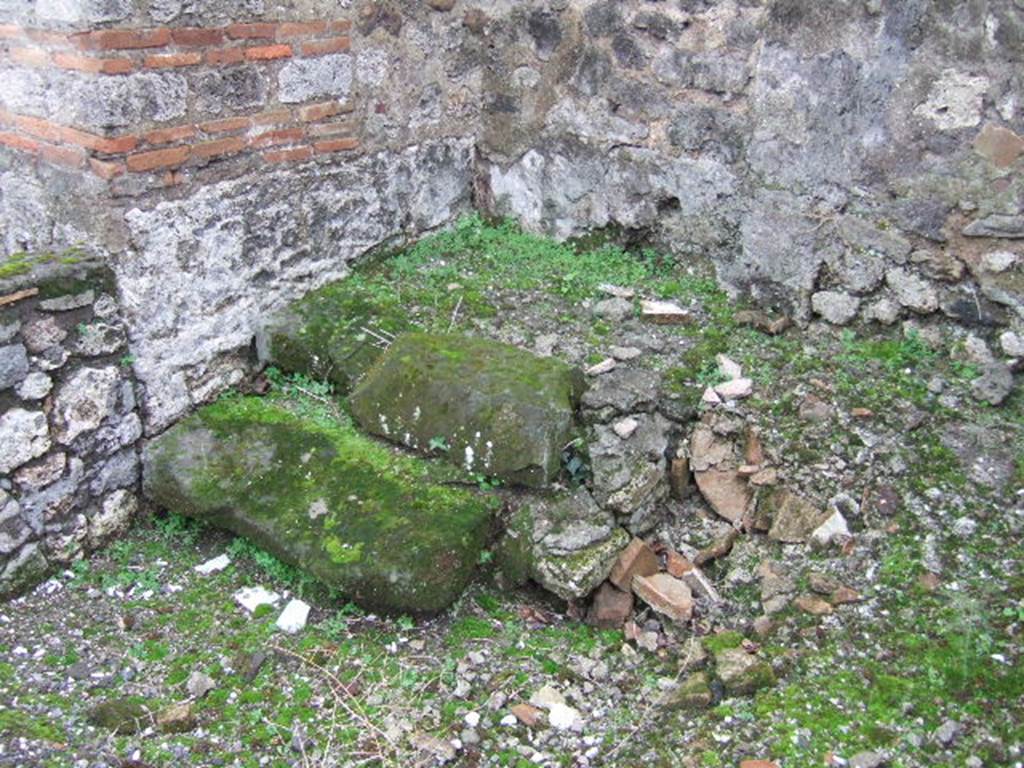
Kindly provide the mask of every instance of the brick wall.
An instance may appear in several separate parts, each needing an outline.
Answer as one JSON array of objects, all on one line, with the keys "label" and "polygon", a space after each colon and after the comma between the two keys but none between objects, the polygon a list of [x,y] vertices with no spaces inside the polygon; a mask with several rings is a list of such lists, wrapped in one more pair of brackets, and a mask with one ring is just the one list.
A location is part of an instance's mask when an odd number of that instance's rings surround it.
[{"label": "brick wall", "polygon": [[5,83],[0,114],[0,144],[33,157],[39,162],[71,168],[110,182],[114,194],[139,192],[140,180],[122,178],[146,174],[145,187],[179,184],[180,169],[251,158],[270,165],[306,161],[327,155],[358,150],[360,143],[350,97],[352,79],[351,22],[345,19],[236,22],[220,26],[115,27],[82,31],[63,31],[13,24],[0,25],[0,75]]}]

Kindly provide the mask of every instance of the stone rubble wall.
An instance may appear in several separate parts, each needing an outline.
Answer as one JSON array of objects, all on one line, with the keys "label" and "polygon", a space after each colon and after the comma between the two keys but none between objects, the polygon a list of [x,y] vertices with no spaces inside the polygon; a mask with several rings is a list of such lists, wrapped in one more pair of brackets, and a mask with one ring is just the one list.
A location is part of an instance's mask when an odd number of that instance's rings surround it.
[{"label": "stone rubble wall", "polygon": [[708,260],[729,289],[805,321],[818,316],[832,323],[954,320],[993,342],[1003,328],[1024,328],[1024,11],[1019,0],[932,3],[925,0],[493,0],[280,0],[0,0],[0,249],[9,254],[81,247],[110,266],[146,434],[153,435],[246,376],[254,364],[252,338],[262,318],[326,282],[345,277],[353,261],[450,224],[474,206],[563,239],[602,230],[670,250],[683,266]]},{"label": "stone rubble wall", "polygon": [[684,262],[709,257],[721,282],[736,291],[804,320],[815,314],[840,325],[855,320],[884,323],[935,315],[984,329],[1024,320],[1024,248],[1024,6],[1011,0],[963,3],[896,0],[746,0],[665,2],[641,0],[567,0],[525,4],[492,23],[494,63],[486,71],[480,149],[489,208],[563,239],[608,226],[670,249]]},{"label": "stone rubble wall", "polygon": [[127,333],[115,298],[114,275],[106,265],[78,265],[74,257],[28,266],[25,275],[0,281],[0,597],[15,593],[57,567],[103,544],[125,528],[138,505],[139,458],[138,445],[143,432],[128,355]]},{"label": "stone rubble wall", "polygon": [[14,2],[15,11],[0,25],[0,232],[6,252],[85,246],[111,260],[139,377],[146,430],[154,434],[243,377],[251,365],[254,326],[270,312],[326,282],[344,277],[353,259],[445,225],[470,209],[474,163],[473,142],[484,42],[456,44],[451,29],[463,26],[426,6],[401,14],[366,3],[356,8],[322,0],[267,5],[254,2]]}]

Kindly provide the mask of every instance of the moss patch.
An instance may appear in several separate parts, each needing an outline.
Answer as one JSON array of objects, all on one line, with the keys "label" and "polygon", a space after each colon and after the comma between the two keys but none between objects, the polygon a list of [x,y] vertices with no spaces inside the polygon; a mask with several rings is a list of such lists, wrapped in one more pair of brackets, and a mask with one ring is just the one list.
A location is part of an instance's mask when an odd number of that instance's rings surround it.
[{"label": "moss patch", "polygon": [[378,610],[405,612],[434,612],[446,606],[459,595],[471,576],[487,536],[494,499],[437,482],[445,476],[428,463],[396,455],[337,421],[294,414],[279,400],[232,397],[204,409],[158,438],[147,450],[145,480],[147,493],[160,504],[247,536],[285,562],[300,567],[361,605]]}]

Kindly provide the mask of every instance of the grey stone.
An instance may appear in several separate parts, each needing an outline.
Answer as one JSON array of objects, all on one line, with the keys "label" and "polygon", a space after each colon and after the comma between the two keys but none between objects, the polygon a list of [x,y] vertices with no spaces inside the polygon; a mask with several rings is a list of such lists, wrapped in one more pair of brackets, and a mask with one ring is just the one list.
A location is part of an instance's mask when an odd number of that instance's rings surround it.
[{"label": "grey stone", "polygon": [[43,300],[39,305],[42,310],[46,311],[59,312],[68,311],[86,306],[92,304],[95,298],[95,293],[91,289],[77,294],[61,296],[56,298]]},{"label": "grey stone", "polygon": [[195,88],[197,108],[205,113],[218,114],[226,109],[232,111],[260,107],[266,103],[268,94],[268,86],[261,68],[256,66],[240,66],[207,72],[196,81]]},{"label": "grey stone", "polygon": [[0,415],[0,444],[5,448],[0,453],[0,474],[4,474],[42,455],[49,449],[51,444],[46,416],[42,411],[31,411],[15,408]]},{"label": "grey stone", "polygon": [[21,344],[14,344],[0,347],[0,390],[10,388],[22,381],[29,372],[29,364],[25,346]]},{"label": "grey stone", "polygon": [[744,648],[731,648],[715,652],[716,672],[728,695],[749,695],[762,688],[773,686],[776,681],[771,665],[756,654],[748,653]]},{"label": "grey stone", "polygon": [[973,76],[948,68],[933,84],[927,100],[914,109],[914,114],[931,120],[939,130],[946,131],[972,127],[980,122],[984,96],[990,85],[989,79],[981,76]]},{"label": "grey stone", "polygon": [[1024,238],[1024,216],[1007,214],[993,214],[986,217],[972,221],[963,230],[963,235],[970,237],[987,237],[1013,239]]},{"label": "grey stone", "polygon": [[16,472],[14,476],[16,482],[24,489],[28,491],[36,491],[51,484],[60,478],[67,464],[67,456],[64,452],[54,451],[39,461],[23,467]]},{"label": "grey stone", "polygon": [[593,313],[597,317],[615,322],[620,322],[631,316],[634,310],[632,302],[622,298],[614,297],[597,302],[594,306]]},{"label": "grey stone", "polygon": [[584,393],[582,403],[585,408],[596,410],[610,408],[621,415],[650,410],[657,398],[657,379],[644,369],[620,366],[606,375],[599,377]]},{"label": "grey stone", "polygon": [[981,376],[971,382],[972,393],[976,399],[986,402],[993,406],[1002,404],[1013,390],[1013,375],[1009,367],[1004,363],[997,361],[993,361],[982,366]]},{"label": "grey stone", "polygon": [[0,574],[0,598],[12,596],[22,592],[33,586],[44,578],[50,567],[46,557],[42,551],[38,542],[29,542],[21,547],[13,557],[9,559]]},{"label": "grey stone", "polygon": [[20,320],[8,323],[0,323],[0,343],[5,344],[17,335],[21,328]]},{"label": "grey stone", "polygon": [[283,103],[298,103],[313,99],[332,98],[343,100],[348,97],[352,84],[352,58],[347,54],[334,54],[315,58],[290,60],[281,70],[278,76],[279,93],[278,98]]},{"label": "grey stone", "polygon": [[75,345],[75,353],[87,357],[92,357],[114,353],[125,344],[125,332],[120,326],[101,322],[97,322],[79,328],[79,337]]},{"label": "grey stone", "polygon": [[862,314],[865,321],[872,321],[877,322],[883,325],[891,325],[898,321],[901,313],[901,308],[898,303],[890,299],[883,297],[866,305],[863,310]]},{"label": "grey stone", "polygon": [[832,291],[821,291],[812,295],[811,299],[813,311],[831,323],[837,325],[845,325],[856,317],[860,304],[860,299],[842,292]]},{"label": "grey stone", "polygon": [[88,536],[89,546],[93,548],[99,547],[126,530],[138,508],[138,499],[133,491],[121,489],[115,491],[104,498],[100,508],[89,520]]},{"label": "grey stone", "polygon": [[552,500],[537,498],[519,507],[509,522],[505,537],[499,546],[499,561],[506,576],[517,583],[531,578],[546,589],[566,600],[580,599],[588,595],[607,578],[621,551],[630,540],[626,532],[617,526],[612,515],[599,507],[586,489],[582,488],[570,495]]},{"label": "grey stone", "polygon": [[1004,331],[999,337],[1000,346],[1004,354],[1011,357],[1024,357],[1024,336],[1018,333],[1011,331]]},{"label": "grey stone", "polygon": [[20,504],[4,490],[0,489],[0,555],[8,555],[23,544],[30,537],[31,531],[22,518]]},{"label": "grey stone", "polygon": [[111,456],[102,463],[90,468],[90,473],[94,476],[88,488],[95,497],[110,491],[131,486],[137,482],[140,476],[140,465],[138,456],[134,448],[127,448]]},{"label": "grey stone", "polygon": [[55,438],[62,444],[69,444],[82,434],[96,429],[110,416],[115,413],[120,386],[118,368],[111,366],[101,368],[82,368],[58,389],[54,402]]},{"label": "grey stone", "polygon": [[67,333],[57,322],[53,317],[45,317],[27,324],[23,330],[23,337],[25,345],[30,352],[38,354],[62,342],[67,337]]},{"label": "grey stone", "polygon": [[32,401],[41,399],[47,395],[51,390],[53,385],[51,377],[45,373],[41,372],[33,372],[26,376],[16,390],[19,397],[24,400]]},{"label": "grey stone", "polygon": [[917,313],[926,314],[937,310],[939,306],[938,294],[935,288],[929,283],[908,270],[901,268],[896,268],[886,271],[886,281],[899,304]]},{"label": "grey stone", "polygon": [[864,751],[856,754],[851,757],[849,761],[849,768],[884,768],[889,764],[889,760],[883,755],[877,752],[869,751]]}]

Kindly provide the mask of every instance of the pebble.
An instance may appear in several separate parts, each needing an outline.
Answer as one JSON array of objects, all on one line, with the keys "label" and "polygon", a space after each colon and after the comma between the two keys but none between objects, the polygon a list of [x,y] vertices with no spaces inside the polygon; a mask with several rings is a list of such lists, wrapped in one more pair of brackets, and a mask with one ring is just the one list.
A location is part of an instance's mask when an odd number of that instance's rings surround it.
[{"label": "pebble", "polygon": [[211,559],[195,567],[194,569],[198,574],[207,575],[221,571],[228,567],[231,563],[229,556],[225,553]]},{"label": "pebble", "polygon": [[302,600],[292,598],[286,606],[276,621],[276,626],[283,631],[290,634],[294,634],[299,632],[306,627],[310,606]]},{"label": "pebble", "polygon": [[255,611],[260,605],[268,605],[275,606],[281,599],[279,595],[275,592],[269,591],[260,585],[256,587],[248,587],[238,590],[234,595],[234,599],[246,610],[251,613]]},{"label": "pebble", "polygon": [[635,432],[639,425],[639,422],[630,416],[617,422],[613,426],[613,431],[623,440],[628,439]]}]

